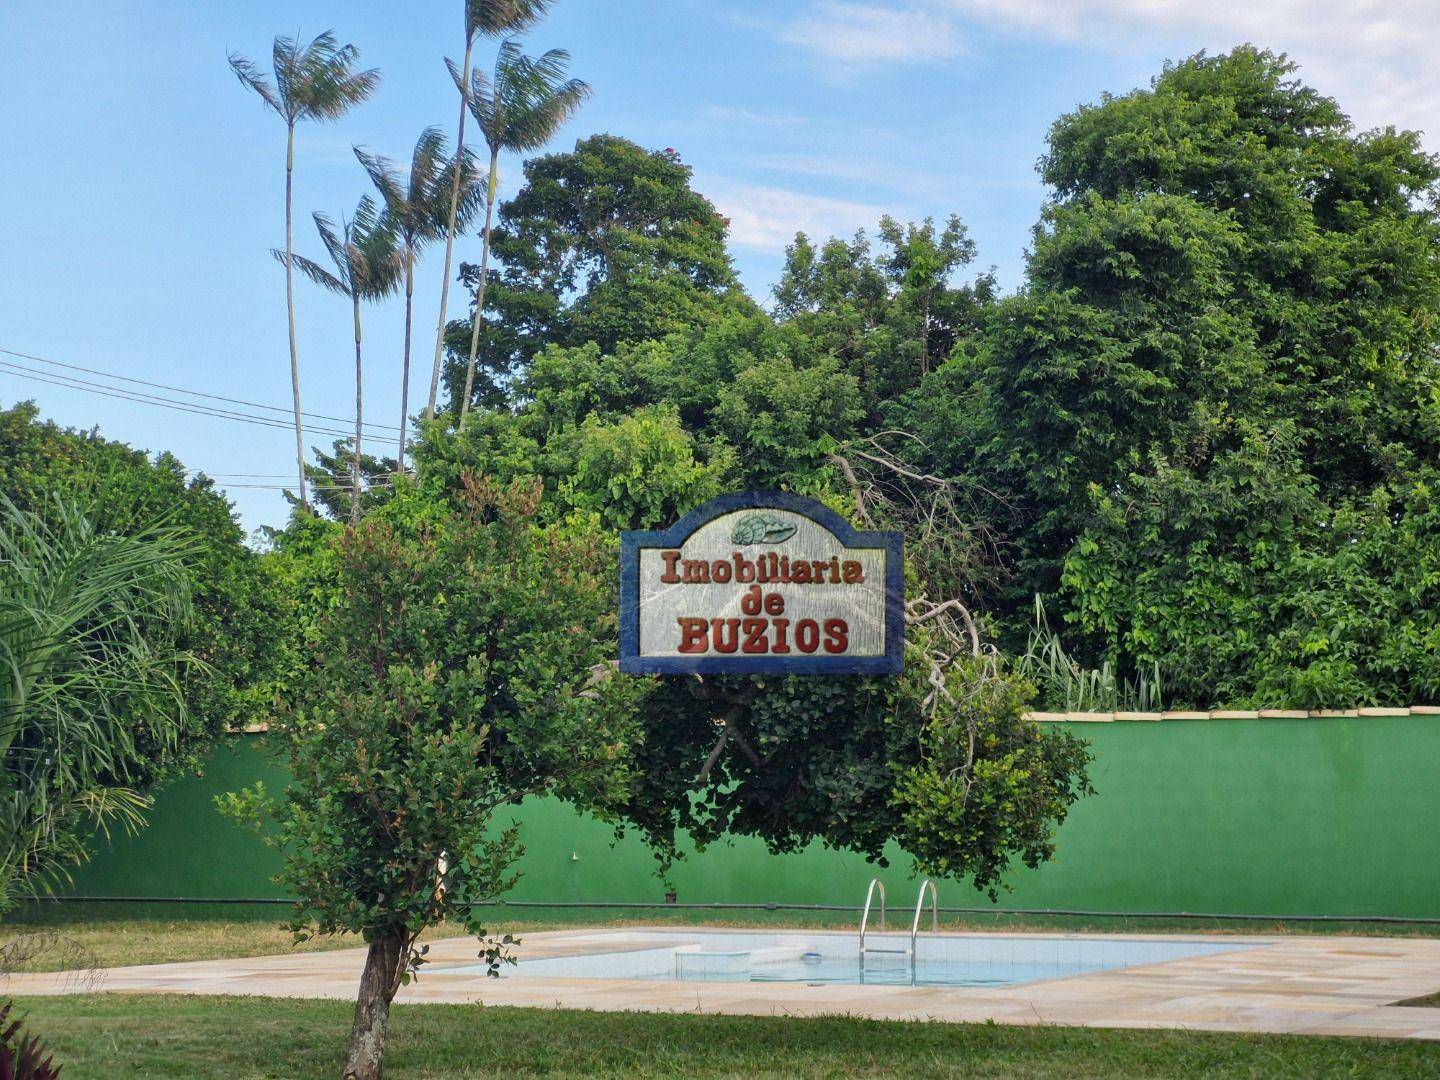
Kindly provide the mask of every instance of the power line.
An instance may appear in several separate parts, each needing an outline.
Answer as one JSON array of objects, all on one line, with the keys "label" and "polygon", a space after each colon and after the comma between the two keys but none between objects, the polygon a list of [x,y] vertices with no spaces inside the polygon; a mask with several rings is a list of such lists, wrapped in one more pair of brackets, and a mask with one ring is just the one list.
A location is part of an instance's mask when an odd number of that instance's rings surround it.
[{"label": "power line", "polygon": [[[294,426],[282,420],[189,402],[178,402],[172,399],[97,383],[57,373],[43,372],[0,359],[0,370],[17,377],[70,389],[76,389],[122,400],[137,402],[208,417],[231,420],[279,430],[290,430]],[[343,438],[352,436],[354,432],[313,425],[301,429],[309,433],[334,436]],[[375,441],[399,444],[397,438],[371,433],[367,437]],[[4,354],[15,355],[12,351],[0,349]]]},{"label": "power line", "polygon": [[[222,486],[226,489],[249,489],[286,491],[293,490],[295,485],[279,484],[227,483]],[[349,492],[353,490],[353,483],[336,483],[321,485],[315,484],[312,479],[307,485],[310,490],[318,492],[323,491],[340,491]],[[362,492],[392,487],[389,483],[374,481],[362,481]]]},{"label": "power line", "polygon": [[[52,360],[0,347],[0,353],[18,358],[51,366],[65,368],[107,378],[193,396],[275,412],[287,416],[293,416],[293,409],[244,400],[121,375],[106,371]],[[354,418],[340,417],[306,411],[302,411],[302,416],[353,425]],[[364,421],[363,426],[399,432],[398,426]]]},{"label": "power line", "polygon": [[212,478],[224,477],[270,479],[287,479],[295,474],[291,473],[268,474],[262,473],[244,473],[216,472],[200,468],[193,468],[185,470],[187,474],[203,474]]}]

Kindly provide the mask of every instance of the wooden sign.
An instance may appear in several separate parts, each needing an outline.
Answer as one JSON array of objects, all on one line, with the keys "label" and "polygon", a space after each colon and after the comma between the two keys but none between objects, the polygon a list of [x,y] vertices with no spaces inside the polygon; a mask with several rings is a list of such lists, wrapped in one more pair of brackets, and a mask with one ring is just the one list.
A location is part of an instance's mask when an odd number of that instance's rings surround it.
[{"label": "wooden sign", "polygon": [[667,531],[626,531],[621,534],[621,672],[654,674],[717,673],[897,674],[903,667],[903,538],[899,532],[859,532],[819,502],[780,491],[723,495],[694,510]]}]

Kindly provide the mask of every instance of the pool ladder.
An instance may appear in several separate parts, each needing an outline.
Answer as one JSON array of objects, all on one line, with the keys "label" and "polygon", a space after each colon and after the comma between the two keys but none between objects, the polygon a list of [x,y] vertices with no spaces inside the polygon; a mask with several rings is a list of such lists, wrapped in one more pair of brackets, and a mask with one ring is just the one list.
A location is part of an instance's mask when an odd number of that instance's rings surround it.
[{"label": "pool ladder", "polygon": [[886,902],[884,886],[880,879],[874,878],[869,882],[859,932],[859,956],[862,978],[867,954],[883,954],[907,956],[910,960],[913,975],[916,959],[916,944],[927,891],[931,900],[932,933],[938,932],[938,901],[935,883],[929,877],[922,882],[918,895],[911,927],[908,947],[900,948],[866,947],[866,935],[873,902],[878,889],[879,897],[879,929],[882,933],[885,929]]}]

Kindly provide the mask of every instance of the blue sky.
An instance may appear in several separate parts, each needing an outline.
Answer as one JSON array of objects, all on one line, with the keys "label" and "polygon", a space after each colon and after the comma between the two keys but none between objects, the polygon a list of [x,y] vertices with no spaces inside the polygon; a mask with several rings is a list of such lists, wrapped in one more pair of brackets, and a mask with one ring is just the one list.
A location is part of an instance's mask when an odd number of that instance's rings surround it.
[{"label": "blue sky", "polygon": [[[1175,0],[561,0],[526,48],[569,48],[573,73],[594,85],[594,98],[553,142],[556,150],[598,130],[677,150],[695,170],[695,185],[731,218],[733,257],[749,290],[765,302],[795,229],[821,237],[872,225],[884,212],[903,219],[960,214],[979,245],[978,268],[995,266],[1006,289],[1022,282],[1025,249],[1045,194],[1034,171],[1049,123],[1077,105],[1144,84],[1166,59],[1249,40],[1292,53],[1309,81],[1337,97],[1363,127],[1387,122],[1425,128],[1439,100],[1437,0],[1358,3],[1339,0],[1214,0],[1205,6]],[[350,150],[355,143],[404,161],[422,127],[436,123],[453,136],[458,102],[441,58],[461,51],[459,1],[412,3],[7,0],[0,12],[0,349],[283,408],[290,403],[282,273],[267,251],[283,242],[283,127],[230,74],[224,57],[235,49],[267,63],[272,36],[333,29],[384,74],[378,94],[337,124],[301,128],[296,155],[297,251],[319,253],[308,213],[350,209],[368,185]],[[190,467],[221,476],[248,529],[283,522],[287,510],[278,489],[293,468],[293,438],[284,430],[194,415],[24,379],[0,369],[0,404],[33,397],[48,417],[153,450],[171,449]],[[346,302],[297,285],[303,398],[307,411],[353,416],[353,358]],[[367,419],[395,425],[399,408],[400,305],[366,309]],[[439,289],[440,253],[434,250],[419,270],[413,399],[422,394]],[[519,162],[502,163],[502,198],[515,192]],[[478,239],[460,240],[457,258],[478,259]]]}]

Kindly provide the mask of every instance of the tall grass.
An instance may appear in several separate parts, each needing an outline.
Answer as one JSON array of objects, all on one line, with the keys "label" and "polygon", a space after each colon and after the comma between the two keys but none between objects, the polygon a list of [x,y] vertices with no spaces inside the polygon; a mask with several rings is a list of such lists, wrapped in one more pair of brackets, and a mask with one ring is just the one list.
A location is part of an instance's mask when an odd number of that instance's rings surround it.
[{"label": "tall grass", "polygon": [[1041,703],[1046,709],[1058,711],[1160,711],[1163,707],[1163,683],[1159,662],[1139,667],[1133,679],[1120,675],[1108,659],[1098,668],[1086,668],[1066,652],[1060,634],[1049,627],[1042,599],[1037,595],[1035,602],[1035,623],[1031,630],[1025,651],[1016,661],[1016,670],[1038,687]]}]

